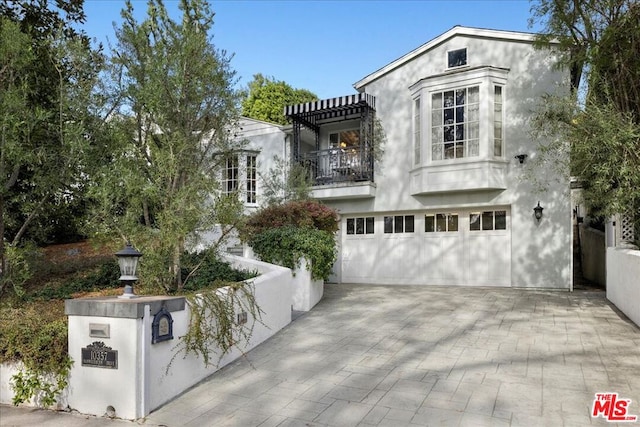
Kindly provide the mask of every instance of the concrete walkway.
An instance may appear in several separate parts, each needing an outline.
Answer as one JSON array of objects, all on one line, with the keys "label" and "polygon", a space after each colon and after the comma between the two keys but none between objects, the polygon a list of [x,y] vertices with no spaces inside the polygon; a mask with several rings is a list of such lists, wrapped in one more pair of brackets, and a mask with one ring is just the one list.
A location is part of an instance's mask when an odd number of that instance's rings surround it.
[{"label": "concrete walkway", "polygon": [[[620,398],[632,399],[628,413],[640,416],[640,330],[605,300],[603,292],[563,292],[484,288],[448,287],[326,285],[324,298],[316,307],[256,349],[137,423],[171,426],[470,426],[561,426],[612,425],[601,418],[590,417],[595,392],[618,392]],[[20,425],[20,417],[6,419],[7,411],[0,411],[0,425]],[[83,425],[102,425],[103,419],[91,419]]]}]

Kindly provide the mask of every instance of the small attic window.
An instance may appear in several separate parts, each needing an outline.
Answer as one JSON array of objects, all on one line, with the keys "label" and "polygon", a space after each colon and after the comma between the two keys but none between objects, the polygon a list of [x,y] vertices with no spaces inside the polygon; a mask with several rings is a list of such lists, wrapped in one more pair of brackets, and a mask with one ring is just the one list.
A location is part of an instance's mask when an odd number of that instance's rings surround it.
[{"label": "small attic window", "polygon": [[453,50],[447,52],[448,60],[448,68],[453,68],[462,66],[467,65],[467,51],[466,47],[461,49]]}]

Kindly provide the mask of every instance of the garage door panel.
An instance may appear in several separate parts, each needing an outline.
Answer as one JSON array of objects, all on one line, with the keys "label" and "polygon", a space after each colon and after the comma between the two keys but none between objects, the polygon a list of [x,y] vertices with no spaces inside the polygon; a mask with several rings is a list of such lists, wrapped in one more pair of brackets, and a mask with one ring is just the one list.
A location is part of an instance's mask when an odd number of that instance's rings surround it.
[{"label": "garage door panel", "polygon": [[[376,218],[376,233],[365,237],[345,236],[342,246],[342,278],[344,282],[450,285],[507,286],[511,284],[511,223],[509,210],[504,208],[494,209],[484,209],[458,211],[453,214],[430,212],[423,215],[416,215],[415,230],[412,225],[411,231],[383,233],[382,216]],[[455,223],[447,222],[446,228],[437,221],[445,215],[458,217]],[[485,221],[492,221],[493,230],[486,225]],[[454,224],[453,230],[449,230],[449,224]],[[432,222],[427,224],[427,218]]]}]

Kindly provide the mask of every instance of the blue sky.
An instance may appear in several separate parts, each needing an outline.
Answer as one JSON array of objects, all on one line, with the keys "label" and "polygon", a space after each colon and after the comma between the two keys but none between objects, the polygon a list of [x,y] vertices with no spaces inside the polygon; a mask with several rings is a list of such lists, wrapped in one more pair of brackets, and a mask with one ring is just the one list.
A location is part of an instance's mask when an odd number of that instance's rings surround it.
[{"label": "blue sky", "polygon": [[[458,0],[341,1],[337,0],[312,1],[298,0],[269,1],[265,0],[224,0],[211,3],[216,15],[213,33],[215,46],[233,54],[232,67],[238,72],[239,86],[246,86],[254,74],[259,73],[285,81],[294,87],[311,90],[322,99],[355,93],[352,84],[456,25],[517,31],[536,31],[528,27],[531,4],[525,0],[476,1]],[[106,40],[115,41],[114,22],[118,25],[124,0],[85,0],[86,23],[84,28],[88,35],[106,44]],[[140,20],[146,15],[146,0],[134,0],[134,9]],[[169,12],[176,20],[180,17],[177,0],[164,0]]]}]

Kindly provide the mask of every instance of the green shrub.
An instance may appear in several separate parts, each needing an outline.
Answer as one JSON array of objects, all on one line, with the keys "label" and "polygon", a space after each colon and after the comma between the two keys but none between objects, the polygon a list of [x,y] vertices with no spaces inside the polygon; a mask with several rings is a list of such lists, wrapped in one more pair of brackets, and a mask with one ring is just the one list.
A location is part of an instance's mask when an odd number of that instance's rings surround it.
[{"label": "green shrub", "polygon": [[267,230],[280,227],[291,226],[301,228],[307,228],[321,230],[330,233],[335,233],[338,229],[338,225],[337,212],[333,209],[316,201],[292,201],[283,204],[270,206],[260,210],[249,218],[245,223],[241,230],[241,237],[244,241],[248,241],[257,235]]},{"label": "green shrub", "polygon": [[67,319],[61,314],[62,306],[47,303],[41,305],[33,304],[13,309],[3,308],[0,312],[0,363],[21,361],[25,367],[12,377],[13,387],[15,394],[13,403],[17,405],[35,397],[42,406],[49,406],[55,402],[56,396],[67,386],[67,378],[71,364],[67,349],[68,335]]},{"label": "green shrub", "polygon": [[277,264],[293,269],[299,267],[298,263],[301,256],[311,260],[311,275],[314,280],[326,280],[329,276],[336,257],[335,242],[333,234],[326,231],[308,228],[299,228],[288,225],[283,227],[267,229],[252,237],[248,242],[260,259],[266,262]]},{"label": "green shrub", "polygon": [[221,260],[211,251],[204,251],[200,253],[186,253],[183,258],[182,277],[185,291],[194,291],[207,288],[217,287],[223,282],[240,282],[255,277],[257,273],[232,268],[229,264]]},{"label": "green shrub", "polygon": [[45,300],[58,299],[65,299],[72,298],[73,294],[81,292],[87,292],[120,287],[121,284],[119,280],[120,274],[118,263],[114,259],[101,264],[88,274],[84,276],[68,280],[61,284],[49,284],[32,294],[29,299]]}]

